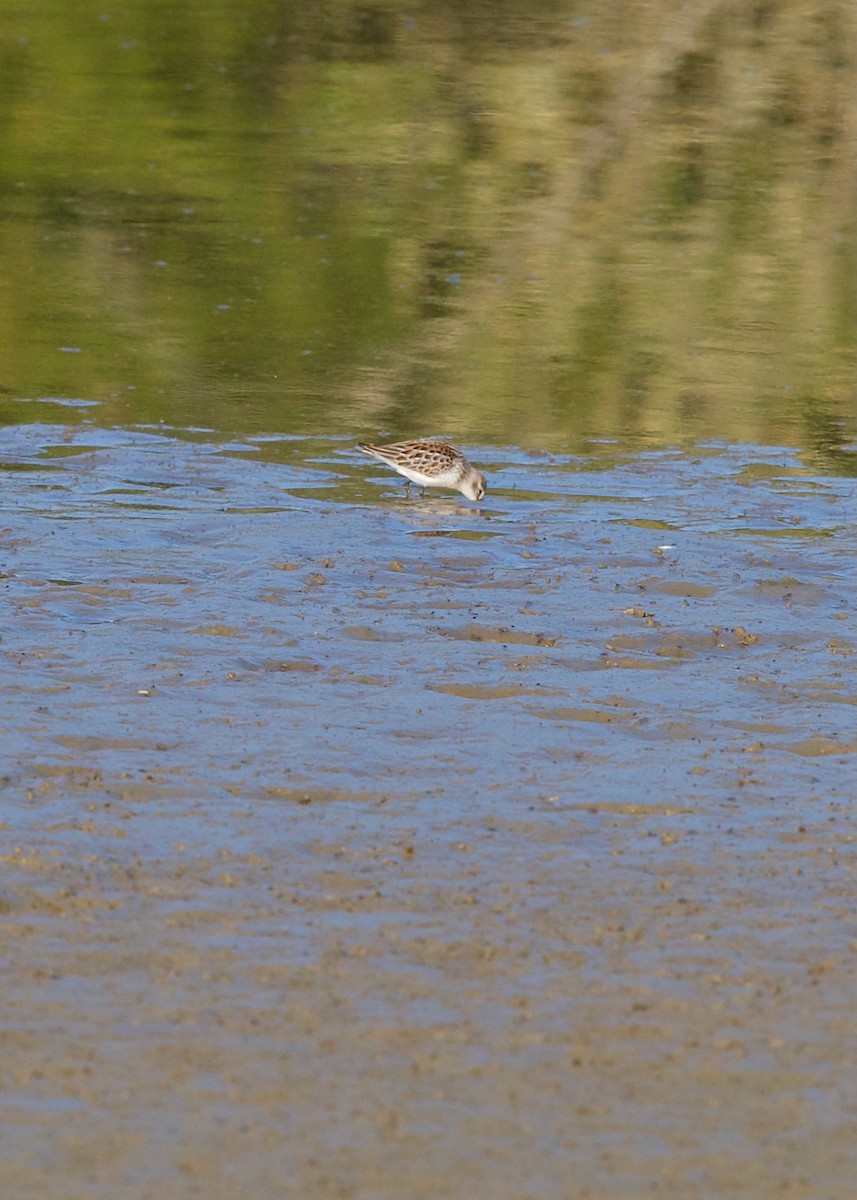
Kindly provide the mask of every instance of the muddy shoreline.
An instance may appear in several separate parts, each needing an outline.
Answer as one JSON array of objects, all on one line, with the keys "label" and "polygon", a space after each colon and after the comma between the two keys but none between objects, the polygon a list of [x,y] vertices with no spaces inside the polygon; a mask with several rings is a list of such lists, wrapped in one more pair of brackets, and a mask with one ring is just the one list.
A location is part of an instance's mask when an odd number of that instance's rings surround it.
[{"label": "muddy shoreline", "polygon": [[338,443],[307,463],[294,446],[278,462],[128,431],[62,431],[65,458],[45,459],[59,432],[32,427],[20,433],[2,551],[9,619],[3,634],[2,890],[5,1020],[1,1188],[16,1199],[222,1197],[496,1198],[782,1196],[852,1200],[857,1172],[855,966],[853,521],[848,480],[813,476],[796,457],[746,446],[596,463],[493,452],[492,491],[481,510],[451,497],[412,503]]}]

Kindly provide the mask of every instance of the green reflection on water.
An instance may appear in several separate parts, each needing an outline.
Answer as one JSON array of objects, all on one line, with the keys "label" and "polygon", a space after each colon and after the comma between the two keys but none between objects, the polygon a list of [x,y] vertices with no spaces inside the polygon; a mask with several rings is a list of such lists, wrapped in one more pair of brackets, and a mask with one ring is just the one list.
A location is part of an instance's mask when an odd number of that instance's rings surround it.
[{"label": "green reflection on water", "polygon": [[575,448],[596,436],[653,444],[712,437],[813,448],[838,470],[853,460],[838,449],[854,435],[853,4],[775,5],[569,3],[525,4],[150,4],[120,8],[47,2],[6,15],[0,34],[0,251],[0,417],[22,420],[20,398],[81,397],[101,405],[68,419],[206,426],[220,433],[388,431],[397,438],[441,431],[470,442]]}]

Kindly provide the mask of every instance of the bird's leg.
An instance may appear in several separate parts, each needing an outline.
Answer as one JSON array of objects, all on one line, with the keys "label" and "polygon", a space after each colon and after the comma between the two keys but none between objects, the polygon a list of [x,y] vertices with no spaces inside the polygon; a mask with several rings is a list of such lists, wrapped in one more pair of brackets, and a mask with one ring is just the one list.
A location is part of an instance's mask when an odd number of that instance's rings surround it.
[{"label": "bird's leg", "polygon": [[420,494],[420,498],[424,498],[426,494],[426,489],[424,485],[421,489]]},{"label": "bird's leg", "polygon": [[410,480],[406,479],[404,484],[406,496],[410,499]]}]

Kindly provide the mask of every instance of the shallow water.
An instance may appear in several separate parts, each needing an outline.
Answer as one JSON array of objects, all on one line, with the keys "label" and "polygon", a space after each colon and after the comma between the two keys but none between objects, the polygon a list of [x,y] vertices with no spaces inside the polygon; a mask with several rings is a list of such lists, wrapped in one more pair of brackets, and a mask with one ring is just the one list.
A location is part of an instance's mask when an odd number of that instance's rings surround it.
[{"label": "shallow water", "polygon": [[[56,1182],[83,1170],[88,1195],[185,1195],[182,1177],[224,1196],[219,1145],[230,1145],[231,1177],[273,1197],[287,1171],[297,1194],[426,1195],[466,1186],[504,1196],[563,1194],[571,1163],[591,1194],[645,1195],[653,1181],[694,1176],[727,1193],[764,1196],[805,1169],[823,1171],[829,1196],[845,1196],[853,1162],[847,1114],[836,1104],[854,1037],[850,893],[854,756],[853,485],[812,471],[792,452],[743,445],[628,455],[609,445],[587,458],[482,448],[491,490],[482,507],[440,494],[413,499],[346,440],[212,443],[170,433],[32,424],[6,430],[4,459],[13,524],[3,534],[5,588],[13,619],[3,636],[4,815],[13,840],[4,854],[7,996],[18,1025],[6,1097],[7,1179],[21,1195],[83,1195]],[[788,1153],[759,1157],[759,1143],[783,1120],[793,1130]],[[34,1120],[53,1137],[47,1156],[27,1139]]]},{"label": "shallow water", "polygon": [[3,647],[21,669],[8,695],[26,732],[22,761],[67,762],[75,747],[117,771],[133,746],[137,769],[174,760],[207,776],[215,798],[224,773],[249,796],[261,787],[368,789],[432,796],[439,811],[457,811],[464,794],[469,808],[574,798],[653,800],[675,795],[728,799],[754,729],[765,733],[751,761],[766,795],[807,786],[824,755],[826,787],[845,794],[846,753],[855,749],[844,671],[850,650],[850,482],[811,474],[788,452],[734,446],[626,457],[609,449],[587,461],[487,449],[479,456],[492,488],[483,506],[436,493],[410,501],[390,473],[363,464],[351,444],[290,442],[218,446],[158,434],[30,425],[9,432],[6,467],[15,467],[16,532],[7,553],[7,591],[17,617]]}]

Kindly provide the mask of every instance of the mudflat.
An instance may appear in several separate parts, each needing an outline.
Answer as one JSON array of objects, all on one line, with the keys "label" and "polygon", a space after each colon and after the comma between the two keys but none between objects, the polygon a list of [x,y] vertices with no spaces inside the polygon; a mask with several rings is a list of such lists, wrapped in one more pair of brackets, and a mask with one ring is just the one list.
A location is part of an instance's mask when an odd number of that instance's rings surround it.
[{"label": "mudflat", "polygon": [[4,587],[12,615],[3,636],[1,924],[4,1008],[0,1191],[19,1200],[325,1197],[395,1200],[651,1197],[853,1198],[857,1173],[857,931],[855,927],[853,523],[852,485],[773,449],[722,447],[586,460],[494,450],[477,457],[491,489],[479,508],[451,495],[408,499],[344,442],[287,445],[279,459],[149,433],[25,426],[9,442],[15,525],[2,532]]}]

